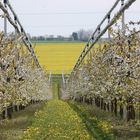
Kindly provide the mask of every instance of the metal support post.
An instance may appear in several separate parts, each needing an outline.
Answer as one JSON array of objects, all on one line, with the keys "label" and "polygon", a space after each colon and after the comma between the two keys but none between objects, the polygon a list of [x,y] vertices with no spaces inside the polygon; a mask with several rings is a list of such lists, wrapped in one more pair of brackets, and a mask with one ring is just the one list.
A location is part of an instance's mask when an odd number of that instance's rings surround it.
[{"label": "metal support post", "polygon": [[[125,13],[123,11],[122,16],[122,33],[125,34]],[[124,4],[124,0],[121,0],[121,5],[123,8]]]},{"label": "metal support post", "polygon": [[[6,13],[4,13],[4,33],[6,37],[7,35],[7,20]],[[7,0],[2,1],[4,2],[4,6],[7,10]]]},{"label": "metal support post", "polygon": [[[17,41],[17,29],[15,29],[15,41]],[[16,26],[17,24],[17,17],[15,15],[14,19]]]},{"label": "metal support post", "polygon": [[[97,37],[101,32],[101,27],[98,27],[97,34],[98,34]],[[99,46],[101,49],[101,37],[98,41]]]},{"label": "metal support post", "polygon": [[[110,37],[111,39],[110,34],[110,27],[108,30],[108,38],[110,42]],[[110,13],[108,16],[108,25],[110,22]]]}]

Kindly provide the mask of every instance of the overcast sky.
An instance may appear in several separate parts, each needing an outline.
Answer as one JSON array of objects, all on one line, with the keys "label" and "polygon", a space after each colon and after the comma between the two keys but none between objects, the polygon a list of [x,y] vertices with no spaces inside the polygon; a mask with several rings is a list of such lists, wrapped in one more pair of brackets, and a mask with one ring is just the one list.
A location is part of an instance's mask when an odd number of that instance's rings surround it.
[{"label": "overcast sky", "polygon": [[[92,29],[94,30],[101,20],[107,11],[109,10],[116,0],[10,0],[11,4],[14,8],[20,19],[26,31],[32,35],[44,35],[48,34],[59,35],[64,35],[68,36],[69,35],[74,31],[76,31],[83,28],[84,29]],[[140,0],[136,0],[136,1],[128,11],[126,15],[127,19],[127,21],[132,20],[136,21],[140,19]]]}]

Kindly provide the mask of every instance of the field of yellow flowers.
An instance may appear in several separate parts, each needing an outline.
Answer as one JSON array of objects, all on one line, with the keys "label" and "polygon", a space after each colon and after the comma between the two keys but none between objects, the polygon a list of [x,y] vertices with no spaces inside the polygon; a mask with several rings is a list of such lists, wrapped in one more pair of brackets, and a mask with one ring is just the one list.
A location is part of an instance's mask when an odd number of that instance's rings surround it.
[{"label": "field of yellow flowers", "polygon": [[39,61],[42,67],[43,67],[49,71],[52,71],[52,74],[62,74],[62,70],[65,74],[69,74],[72,70],[77,60],[80,55],[80,54],[85,46],[86,43],[84,42],[57,42],[41,43],[37,42],[39,43],[34,43],[35,49],[35,51],[37,55]]},{"label": "field of yellow flowers", "polygon": [[49,71],[52,71],[53,74],[62,74],[62,71],[67,74],[71,71],[79,56],[85,45],[85,43],[83,42],[52,42],[48,43],[35,43],[35,51],[39,60],[40,63],[42,67],[43,67]]},{"label": "field of yellow flowers", "polygon": [[35,113],[35,118],[31,127],[28,128],[25,132],[25,134],[22,140],[94,140],[94,138],[89,133],[85,124],[75,111],[69,106],[69,104],[63,101],[57,100],[52,100],[47,102],[43,109]]}]

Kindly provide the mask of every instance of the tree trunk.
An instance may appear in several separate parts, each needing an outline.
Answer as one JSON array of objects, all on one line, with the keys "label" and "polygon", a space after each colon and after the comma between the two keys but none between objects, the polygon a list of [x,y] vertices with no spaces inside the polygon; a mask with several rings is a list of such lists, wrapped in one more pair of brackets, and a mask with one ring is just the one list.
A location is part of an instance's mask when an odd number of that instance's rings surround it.
[{"label": "tree trunk", "polygon": [[127,108],[126,104],[124,104],[123,109],[123,119],[126,120],[127,120]]},{"label": "tree trunk", "polygon": [[101,106],[100,104],[101,108],[102,110],[103,108],[104,101],[102,97],[101,100]]},{"label": "tree trunk", "polygon": [[114,113],[116,117],[117,115],[117,99],[115,97],[114,102]]},{"label": "tree trunk", "polygon": [[120,116],[123,120],[123,113],[124,115],[123,109],[122,98],[120,98],[120,103],[121,101],[120,105],[119,114],[120,112]]},{"label": "tree trunk", "polygon": [[111,101],[111,110],[112,114],[114,110],[114,104],[112,100]]},{"label": "tree trunk", "polygon": [[107,110],[109,113],[110,110],[110,106],[108,102],[107,104]]},{"label": "tree trunk", "polygon": [[9,106],[7,109],[7,117],[10,119],[12,119],[12,106]]},{"label": "tree trunk", "polygon": [[132,99],[133,100],[131,96],[129,99],[128,97],[127,104],[127,121],[134,120],[135,118],[135,111],[133,103]]},{"label": "tree trunk", "polygon": [[103,108],[106,112],[106,103],[104,103],[104,106]]},{"label": "tree trunk", "polygon": [[2,113],[2,119],[5,119],[5,109]]}]

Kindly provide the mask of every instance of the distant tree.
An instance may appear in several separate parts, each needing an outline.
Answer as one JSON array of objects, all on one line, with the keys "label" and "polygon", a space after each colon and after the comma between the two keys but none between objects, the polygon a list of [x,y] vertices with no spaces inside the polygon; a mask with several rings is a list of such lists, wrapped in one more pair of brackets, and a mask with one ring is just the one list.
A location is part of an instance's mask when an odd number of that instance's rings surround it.
[{"label": "distant tree", "polygon": [[73,40],[78,40],[78,34],[75,32],[72,33]]},{"label": "distant tree", "polygon": [[58,35],[57,38],[57,40],[63,41],[64,39],[64,37],[60,35]]},{"label": "distant tree", "polygon": [[44,41],[45,39],[45,37],[43,36],[39,36],[39,40]]},{"label": "distant tree", "polygon": [[35,37],[34,35],[31,39],[31,40],[35,40],[36,42],[37,38],[36,35]]},{"label": "distant tree", "polygon": [[48,38],[52,38],[53,40],[54,36],[55,35],[49,35]]},{"label": "distant tree", "polygon": [[78,37],[80,41],[88,41],[88,40],[90,37],[93,31],[91,30],[84,30],[82,29],[77,32],[78,33]]}]

